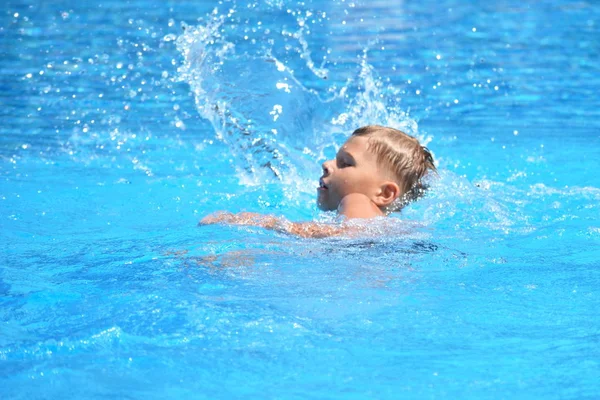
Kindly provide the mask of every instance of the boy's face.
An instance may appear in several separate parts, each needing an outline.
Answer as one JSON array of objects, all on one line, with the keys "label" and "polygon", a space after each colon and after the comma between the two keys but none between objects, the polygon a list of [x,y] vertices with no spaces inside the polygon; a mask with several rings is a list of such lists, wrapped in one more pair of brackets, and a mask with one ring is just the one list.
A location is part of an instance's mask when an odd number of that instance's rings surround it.
[{"label": "boy's face", "polygon": [[387,176],[383,170],[378,166],[376,156],[368,150],[368,138],[359,136],[351,136],[339,150],[335,160],[330,160],[323,163],[323,175],[320,180],[317,202],[320,209],[326,211],[337,210],[342,199],[349,194],[356,193],[365,194],[371,201],[376,196]]}]

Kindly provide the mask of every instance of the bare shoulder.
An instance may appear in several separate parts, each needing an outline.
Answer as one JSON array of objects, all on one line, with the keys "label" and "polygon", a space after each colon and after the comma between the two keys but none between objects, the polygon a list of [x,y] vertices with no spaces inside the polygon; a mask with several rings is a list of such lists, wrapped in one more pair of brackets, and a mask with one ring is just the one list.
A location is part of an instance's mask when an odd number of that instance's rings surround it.
[{"label": "bare shoulder", "polygon": [[352,193],[343,198],[338,208],[338,213],[347,217],[348,218],[371,218],[385,215],[366,195],[359,193]]}]

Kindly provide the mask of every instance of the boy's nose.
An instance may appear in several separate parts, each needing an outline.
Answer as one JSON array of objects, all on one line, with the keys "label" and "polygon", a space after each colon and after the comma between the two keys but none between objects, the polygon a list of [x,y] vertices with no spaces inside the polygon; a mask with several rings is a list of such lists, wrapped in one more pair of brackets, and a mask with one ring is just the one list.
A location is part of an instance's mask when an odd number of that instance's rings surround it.
[{"label": "boy's nose", "polygon": [[330,173],[332,169],[331,164],[332,166],[332,160],[328,160],[323,163],[322,166],[324,176],[328,176]]}]

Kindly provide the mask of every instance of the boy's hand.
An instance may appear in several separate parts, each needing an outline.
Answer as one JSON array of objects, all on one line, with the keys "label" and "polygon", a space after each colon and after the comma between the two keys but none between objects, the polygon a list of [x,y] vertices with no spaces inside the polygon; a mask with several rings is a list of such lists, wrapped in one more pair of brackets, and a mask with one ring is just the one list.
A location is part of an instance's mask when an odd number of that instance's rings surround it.
[{"label": "boy's hand", "polygon": [[199,221],[198,225],[206,225],[222,223],[232,223],[235,215],[229,212],[217,212],[212,214],[208,215]]},{"label": "boy's hand", "polygon": [[[261,215],[256,213],[246,212],[235,214],[228,212],[217,212],[204,217],[199,223],[199,225],[206,225],[222,223],[224,224],[251,225],[267,227],[275,222],[271,221],[276,219],[275,217]],[[271,222],[271,224],[267,223]]]}]

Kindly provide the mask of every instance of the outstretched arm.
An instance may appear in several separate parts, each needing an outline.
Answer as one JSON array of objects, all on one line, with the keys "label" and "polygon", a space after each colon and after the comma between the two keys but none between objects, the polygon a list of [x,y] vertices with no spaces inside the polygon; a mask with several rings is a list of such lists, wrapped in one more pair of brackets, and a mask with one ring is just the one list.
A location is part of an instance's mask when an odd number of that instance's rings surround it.
[{"label": "outstretched arm", "polygon": [[220,223],[226,224],[255,226],[295,235],[306,238],[320,238],[339,235],[345,232],[344,225],[334,226],[326,224],[310,222],[298,223],[289,221],[283,218],[268,215],[246,212],[235,214],[227,212],[218,212],[204,217],[199,223],[199,225],[219,224]]}]

